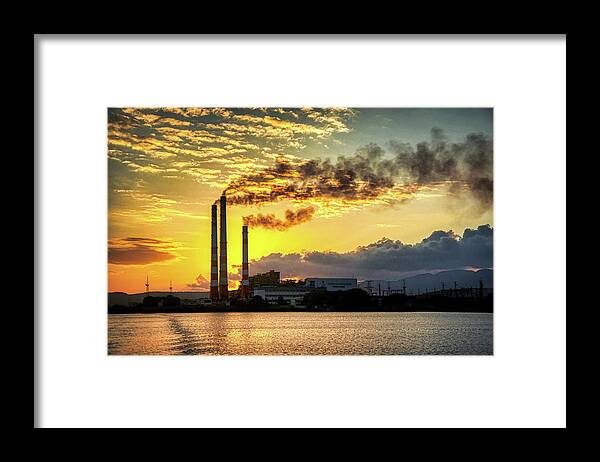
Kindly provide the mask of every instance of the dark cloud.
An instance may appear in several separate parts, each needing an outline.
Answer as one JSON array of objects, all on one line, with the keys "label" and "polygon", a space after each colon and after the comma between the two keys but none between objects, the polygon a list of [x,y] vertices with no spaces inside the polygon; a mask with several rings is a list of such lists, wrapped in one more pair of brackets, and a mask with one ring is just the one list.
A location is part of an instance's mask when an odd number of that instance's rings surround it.
[{"label": "dark cloud", "polygon": [[243,217],[243,223],[251,228],[261,227],[269,229],[274,229],[282,231],[288,229],[288,228],[308,221],[312,219],[317,208],[309,206],[304,208],[300,208],[295,211],[291,210],[286,210],[284,220],[276,218],[274,214],[263,214],[251,215]]},{"label": "dark cloud", "polygon": [[176,258],[176,255],[169,252],[157,250],[151,247],[140,245],[139,246],[129,247],[109,247],[108,252],[108,259],[110,264],[125,265],[143,265],[170,260]]},{"label": "dark cloud", "polygon": [[275,253],[250,262],[250,273],[254,274],[274,269],[281,272],[283,277],[335,276],[356,277],[365,279],[394,278],[409,274],[414,274],[437,270],[461,268],[490,268],[493,264],[493,229],[488,225],[482,225],[475,229],[465,229],[461,237],[450,231],[436,231],[416,244],[404,244],[400,241],[384,238],[374,243],[357,248],[355,251],[343,253],[333,252],[316,252],[285,254]]},{"label": "dark cloud", "polygon": [[108,252],[108,260],[110,264],[123,265],[143,265],[170,260],[176,258],[176,254],[172,253],[169,249],[173,243],[157,239],[138,237],[127,237],[121,239],[109,241]]},{"label": "dark cloud", "polygon": [[417,192],[421,187],[437,183],[451,182],[458,186],[464,186],[486,208],[491,206],[493,191],[493,176],[492,172],[493,152],[492,140],[487,136],[479,133],[469,134],[462,143],[449,143],[442,129],[432,128],[430,141],[419,143],[415,146],[395,141],[389,142],[391,156],[387,156],[383,148],[372,143],[360,148],[350,157],[341,156],[334,162],[329,159],[308,161],[303,163],[295,163],[279,159],[273,167],[257,173],[252,173],[233,182],[224,190],[230,204],[252,205],[272,202],[282,199],[306,200],[318,198],[339,198],[352,201],[367,200],[379,197],[393,188],[405,188],[408,193]]}]

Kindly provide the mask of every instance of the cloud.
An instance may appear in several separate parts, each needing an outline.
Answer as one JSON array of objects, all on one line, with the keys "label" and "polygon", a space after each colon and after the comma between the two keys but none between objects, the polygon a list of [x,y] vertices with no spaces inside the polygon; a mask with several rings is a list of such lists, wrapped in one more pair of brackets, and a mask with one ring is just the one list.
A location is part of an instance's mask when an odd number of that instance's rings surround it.
[{"label": "cloud", "polygon": [[109,241],[108,252],[108,260],[110,264],[121,265],[144,265],[171,260],[177,258],[176,254],[170,251],[173,243],[157,239],[140,237],[128,237]]},{"label": "cloud", "polygon": [[[181,199],[173,193],[169,198],[166,194],[148,193],[140,191],[133,187],[130,189],[123,189],[113,188],[109,197],[109,216],[110,220],[122,218],[133,218],[139,222],[151,223],[178,220],[206,220],[210,218],[206,215],[202,215],[198,213],[199,206],[205,205],[204,203],[192,200],[187,200]],[[177,200],[172,198],[177,197]]]},{"label": "cloud", "polygon": [[[135,173],[158,176],[169,175],[184,178],[191,175],[196,181],[212,185],[216,179],[198,175],[196,169],[211,168],[210,162],[228,162],[218,169],[218,181],[221,188],[233,178],[240,163],[232,159],[244,156],[256,166],[271,161],[272,154],[268,154],[267,149],[279,152],[304,148],[315,139],[326,139],[338,133],[350,132],[346,122],[354,116],[354,111],[347,109],[315,109],[308,112],[298,109],[270,108],[266,109],[238,108],[231,109],[217,108],[108,108],[108,139],[109,157],[125,164]],[[192,164],[194,168],[172,166],[173,158]]]},{"label": "cloud", "polygon": [[133,242],[142,244],[155,245],[160,245],[165,244],[168,242],[150,238],[130,237],[126,237],[128,238],[122,238],[121,241],[124,242]]},{"label": "cloud", "polygon": [[177,258],[177,255],[171,251],[174,245],[172,242],[157,239],[140,237],[128,237],[109,241],[108,250],[108,263],[116,265],[144,265],[162,262]]},{"label": "cloud", "polygon": [[312,206],[309,206],[304,208],[300,208],[295,211],[291,210],[286,210],[284,220],[276,218],[274,214],[261,214],[245,216],[243,218],[243,223],[251,228],[260,227],[270,229],[275,229],[281,231],[288,229],[289,227],[298,225],[311,220],[316,212],[316,208]]},{"label": "cloud", "polygon": [[196,278],[196,282],[187,284],[187,288],[194,290],[206,290],[210,289],[210,282],[201,274],[199,274]]},{"label": "cloud", "polygon": [[313,277],[324,276],[357,277],[361,279],[392,279],[414,274],[432,271],[462,268],[490,268],[493,264],[493,228],[488,225],[482,225],[475,229],[465,229],[461,237],[452,231],[437,230],[417,244],[405,244],[400,241],[383,238],[371,244],[359,247],[353,251],[344,253],[332,252],[314,252],[283,254],[275,253],[250,262],[250,274],[265,272],[273,269],[282,273],[282,277]]}]

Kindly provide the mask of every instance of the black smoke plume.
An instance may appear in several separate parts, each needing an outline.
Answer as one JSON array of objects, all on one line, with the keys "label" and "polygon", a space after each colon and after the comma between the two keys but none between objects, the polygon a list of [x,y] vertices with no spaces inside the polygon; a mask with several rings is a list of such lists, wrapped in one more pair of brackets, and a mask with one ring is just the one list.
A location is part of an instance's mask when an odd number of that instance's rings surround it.
[{"label": "black smoke plume", "polygon": [[493,148],[491,139],[482,134],[469,134],[463,143],[448,143],[442,129],[433,128],[431,134],[431,143],[421,142],[414,149],[411,145],[390,141],[391,151],[395,154],[394,162],[399,174],[406,173],[410,179],[418,184],[428,184],[440,182],[454,182],[456,186],[464,185],[475,198],[486,208],[491,206],[493,197]]},{"label": "black smoke plume", "polygon": [[329,160],[310,160],[298,165],[281,159],[271,168],[245,176],[229,185],[224,192],[227,196],[228,203],[232,205],[254,205],[274,202],[281,199],[305,200],[325,198],[353,201],[375,199],[394,188],[409,193],[414,193],[424,186],[449,182],[454,192],[465,188],[485,208],[491,206],[493,195],[493,150],[491,138],[478,133],[469,134],[462,143],[449,143],[441,128],[432,128],[430,142],[420,142],[415,146],[394,141],[389,142],[390,157],[379,145],[371,143],[357,150],[354,155],[338,157],[335,162]]},{"label": "black smoke plume", "polygon": [[316,210],[313,206],[303,208],[299,208],[297,211],[287,210],[285,213],[285,219],[283,220],[277,218],[272,214],[260,214],[247,216],[243,217],[244,224],[252,228],[259,227],[270,229],[274,229],[282,231],[288,229],[288,228],[311,220]]}]

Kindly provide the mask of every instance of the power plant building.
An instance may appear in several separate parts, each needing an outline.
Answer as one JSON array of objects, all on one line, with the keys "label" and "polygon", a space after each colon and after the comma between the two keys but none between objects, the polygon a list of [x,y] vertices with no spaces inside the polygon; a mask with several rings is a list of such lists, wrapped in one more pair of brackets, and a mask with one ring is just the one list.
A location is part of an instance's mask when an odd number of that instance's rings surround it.
[{"label": "power plant building", "polygon": [[301,305],[305,295],[313,290],[304,286],[294,286],[290,287],[282,286],[260,286],[253,289],[253,296],[259,296],[268,303],[286,303],[292,306]]},{"label": "power plant building", "polygon": [[268,271],[270,272],[264,273],[260,273],[249,277],[249,285],[251,289],[260,286],[267,286],[278,285],[280,282],[280,273],[273,270]]},{"label": "power plant building", "polygon": [[324,289],[328,291],[343,291],[357,288],[358,287],[356,278],[307,278],[305,281],[305,286],[310,289]]}]

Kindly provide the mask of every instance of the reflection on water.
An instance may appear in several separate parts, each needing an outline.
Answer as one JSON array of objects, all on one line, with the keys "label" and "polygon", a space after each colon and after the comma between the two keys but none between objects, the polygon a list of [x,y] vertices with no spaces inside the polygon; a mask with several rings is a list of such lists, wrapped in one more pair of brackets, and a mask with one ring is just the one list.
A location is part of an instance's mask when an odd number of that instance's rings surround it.
[{"label": "reflection on water", "polygon": [[324,313],[192,313],[108,315],[108,353],[112,355],[356,355],[390,355],[407,354],[430,355],[493,355],[493,315],[485,313],[352,313],[348,312]]}]

